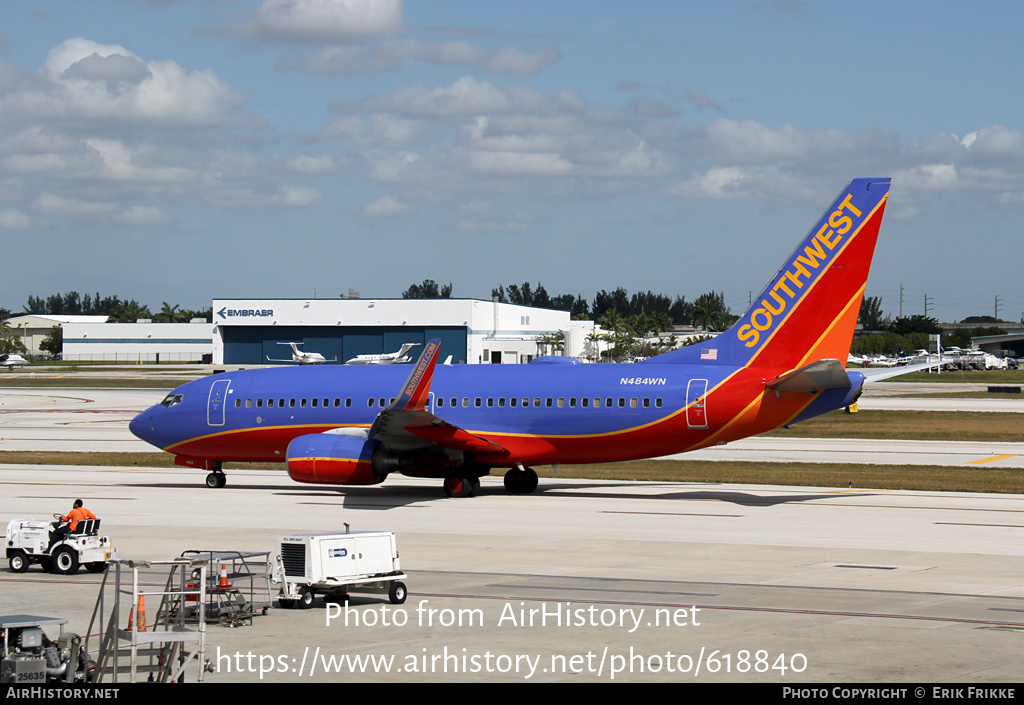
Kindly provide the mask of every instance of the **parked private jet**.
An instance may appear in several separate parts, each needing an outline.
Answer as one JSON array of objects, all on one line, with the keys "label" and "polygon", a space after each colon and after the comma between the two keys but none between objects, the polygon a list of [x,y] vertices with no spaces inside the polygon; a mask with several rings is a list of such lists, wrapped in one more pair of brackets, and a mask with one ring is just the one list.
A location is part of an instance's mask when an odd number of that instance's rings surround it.
[{"label": "parked private jet", "polygon": [[397,364],[409,362],[411,358],[408,354],[412,347],[420,345],[419,343],[404,343],[398,352],[381,354],[368,354],[358,355],[346,361],[345,365],[378,364]]},{"label": "parked private jet", "polygon": [[272,359],[267,356],[267,362],[295,362],[301,365],[319,364],[327,362],[334,362],[338,359],[326,360],[322,354],[314,352],[305,352],[298,349],[298,344],[294,342],[277,343],[283,345],[289,345],[292,351],[292,355],[291,359]]},{"label": "parked private jet", "polygon": [[[509,493],[528,493],[539,485],[533,466],[566,463],[598,463],[655,457],[723,444],[849,406],[859,398],[868,371],[846,371],[845,366],[889,190],[888,178],[854,179],[836,198],[735,325],[714,339],[630,364],[576,364],[569,358],[540,358],[526,365],[437,365],[441,340],[430,340],[414,366],[380,365],[270,368],[221,374],[184,384],[130,422],[133,434],[176,456],[176,463],[208,470],[207,485],[224,486],[224,461],[282,461],[295,481],[333,485],[374,485],[395,474],[441,479],[449,497],[473,494],[481,477],[500,470]],[[876,371],[891,376],[913,368]]]},{"label": "parked private jet", "polygon": [[24,358],[20,355],[15,353],[11,353],[7,354],[0,354],[0,366],[6,366],[11,372],[17,366],[22,366],[30,364],[29,361]]}]

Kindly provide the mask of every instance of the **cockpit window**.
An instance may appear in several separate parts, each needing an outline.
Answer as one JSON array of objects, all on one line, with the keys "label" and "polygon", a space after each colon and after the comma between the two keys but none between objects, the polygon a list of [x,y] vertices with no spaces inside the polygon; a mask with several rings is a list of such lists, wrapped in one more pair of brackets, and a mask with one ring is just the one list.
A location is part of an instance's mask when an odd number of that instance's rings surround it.
[{"label": "cockpit window", "polygon": [[175,394],[171,393],[160,404],[169,408],[182,402],[183,398],[183,394]]}]

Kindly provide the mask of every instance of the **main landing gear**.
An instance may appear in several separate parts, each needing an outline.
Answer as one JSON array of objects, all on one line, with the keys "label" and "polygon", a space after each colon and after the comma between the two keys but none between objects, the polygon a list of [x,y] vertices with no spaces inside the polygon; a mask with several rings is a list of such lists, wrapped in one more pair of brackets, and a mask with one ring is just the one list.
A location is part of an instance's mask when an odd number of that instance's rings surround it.
[{"label": "main landing gear", "polygon": [[538,485],[538,477],[535,471],[531,468],[520,465],[516,467],[508,470],[504,476],[504,484],[506,491],[510,494],[529,494],[535,491]]},{"label": "main landing gear", "polygon": [[207,475],[205,483],[208,488],[223,488],[226,484],[226,476],[223,471],[221,462],[212,462],[212,471]]},{"label": "main landing gear", "polygon": [[444,489],[446,496],[453,498],[467,497],[475,494],[479,488],[480,482],[478,477],[472,477],[452,476],[444,479]]},{"label": "main landing gear", "polygon": [[[538,488],[538,477],[536,472],[531,468],[522,465],[518,465],[507,471],[504,476],[504,484],[506,491],[510,494],[530,494]],[[444,480],[444,488],[446,496],[456,498],[472,496],[476,494],[480,485],[479,476],[464,474],[451,476]]]}]

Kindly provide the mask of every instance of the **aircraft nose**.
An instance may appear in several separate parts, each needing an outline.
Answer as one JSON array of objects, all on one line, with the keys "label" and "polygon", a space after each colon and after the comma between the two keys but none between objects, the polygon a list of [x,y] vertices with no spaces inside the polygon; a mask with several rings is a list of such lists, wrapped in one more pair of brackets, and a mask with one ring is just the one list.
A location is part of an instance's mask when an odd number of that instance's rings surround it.
[{"label": "aircraft nose", "polygon": [[138,438],[145,441],[150,442],[149,433],[152,429],[149,425],[153,418],[152,409],[148,409],[133,418],[129,423],[129,429],[132,434]]}]

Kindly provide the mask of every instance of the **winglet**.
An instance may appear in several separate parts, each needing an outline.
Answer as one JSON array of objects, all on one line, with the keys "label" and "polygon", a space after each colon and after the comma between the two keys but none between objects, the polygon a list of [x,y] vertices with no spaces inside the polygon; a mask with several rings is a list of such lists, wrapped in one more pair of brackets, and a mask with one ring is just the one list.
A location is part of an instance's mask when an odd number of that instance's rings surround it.
[{"label": "winglet", "polygon": [[434,370],[441,343],[439,337],[429,341],[402,388],[402,393],[387,409],[396,411],[425,411]]}]

